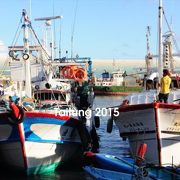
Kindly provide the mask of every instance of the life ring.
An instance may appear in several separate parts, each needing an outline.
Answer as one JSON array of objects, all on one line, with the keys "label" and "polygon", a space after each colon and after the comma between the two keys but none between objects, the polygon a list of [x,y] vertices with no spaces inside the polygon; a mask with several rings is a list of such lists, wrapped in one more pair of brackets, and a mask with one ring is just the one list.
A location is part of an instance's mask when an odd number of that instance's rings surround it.
[{"label": "life ring", "polygon": [[10,50],[9,53],[9,55],[12,59],[14,56],[14,51]]},{"label": "life ring", "polygon": [[16,60],[20,60],[17,58],[19,56],[15,54],[15,51],[11,50],[9,51],[9,55],[12,59]]},{"label": "life ring", "polygon": [[83,68],[79,68],[75,71],[74,75],[74,79],[77,81],[85,81],[87,77],[87,73]]},{"label": "life ring", "polygon": [[17,105],[13,102],[11,102],[10,105],[11,112],[9,116],[8,117],[9,122],[13,124],[18,124],[22,122],[23,122],[25,115],[25,113],[22,107]]},{"label": "life ring", "polygon": [[77,68],[78,67],[73,65],[71,66],[65,66],[62,70],[62,74],[64,78],[71,79],[74,77],[74,73]]},{"label": "life ring", "polygon": [[22,56],[24,60],[28,60],[29,59],[29,55],[27,54],[23,54],[23,56]]}]

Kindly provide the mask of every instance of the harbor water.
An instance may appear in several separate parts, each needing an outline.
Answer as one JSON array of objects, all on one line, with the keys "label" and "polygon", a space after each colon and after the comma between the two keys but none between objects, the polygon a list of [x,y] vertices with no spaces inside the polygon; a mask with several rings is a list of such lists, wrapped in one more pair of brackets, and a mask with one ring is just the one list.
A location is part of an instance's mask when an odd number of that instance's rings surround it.
[{"label": "harbor water", "polygon": [[[106,130],[107,121],[109,117],[109,116],[105,114],[110,112],[107,110],[106,112],[106,107],[111,107],[119,105],[124,100],[124,96],[96,96],[95,99],[94,103],[94,107],[95,113],[98,113],[102,115],[100,118],[101,119],[100,123],[100,127],[97,130],[97,132],[100,137],[100,153],[102,153],[114,155],[118,157],[124,156],[128,156],[129,154],[129,149],[128,142],[126,142],[122,141],[119,135],[119,132],[114,123],[113,128],[113,129],[111,134],[107,133]],[[60,180],[75,180],[73,179],[80,180],[91,180],[95,179],[93,178],[82,170],[83,169],[79,169],[73,168],[75,169],[62,170],[55,173],[25,177],[21,175],[5,172],[0,172],[0,179],[7,180],[13,180],[17,179],[19,180],[23,179],[30,180],[51,180],[49,179],[55,180],[59,179]]]}]

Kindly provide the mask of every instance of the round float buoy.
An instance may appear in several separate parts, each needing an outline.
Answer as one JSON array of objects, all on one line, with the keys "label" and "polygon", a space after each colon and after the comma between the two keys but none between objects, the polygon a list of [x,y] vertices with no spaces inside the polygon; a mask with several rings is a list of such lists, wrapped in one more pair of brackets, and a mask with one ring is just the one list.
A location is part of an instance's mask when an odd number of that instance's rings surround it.
[{"label": "round float buoy", "polygon": [[27,54],[23,54],[23,56],[22,56],[24,60],[28,60],[29,59],[29,55]]},{"label": "round float buoy", "polygon": [[9,55],[12,59],[14,56],[14,51],[10,50],[9,53]]}]

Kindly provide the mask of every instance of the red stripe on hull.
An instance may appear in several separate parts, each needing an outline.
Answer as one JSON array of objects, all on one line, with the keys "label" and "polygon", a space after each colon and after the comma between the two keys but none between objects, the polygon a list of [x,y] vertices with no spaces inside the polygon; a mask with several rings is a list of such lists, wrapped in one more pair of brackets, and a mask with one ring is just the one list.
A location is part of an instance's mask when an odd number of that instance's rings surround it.
[{"label": "red stripe on hull", "polygon": [[134,111],[138,110],[142,110],[152,108],[154,107],[154,103],[150,103],[152,104],[142,104],[130,105],[120,106],[119,108],[119,112]]},{"label": "red stripe on hull", "polygon": [[159,156],[158,154],[159,158],[159,165],[162,165],[161,148],[160,136],[159,123],[158,108],[160,107],[156,106],[154,107],[155,113],[155,118],[156,128],[157,134],[156,132],[157,138],[157,142],[158,148],[157,146],[158,150],[158,152]]},{"label": "red stripe on hull", "polygon": [[41,117],[50,118],[54,118],[67,121],[71,119],[71,117],[69,116],[61,116],[54,114],[47,113],[41,112],[26,112],[26,117]]},{"label": "red stripe on hull", "polygon": [[119,112],[133,111],[146,109],[151,108],[160,108],[175,109],[180,109],[180,104],[173,104],[161,103],[155,102],[157,103],[142,104],[129,105],[121,106],[119,108]]},{"label": "red stripe on hull", "polygon": [[18,126],[18,130],[20,139],[21,146],[22,148],[22,152],[23,156],[24,164],[25,169],[27,169],[28,165],[27,163],[27,159],[25,147],[25,140],[21,125],[21,124],[16,125]]}]

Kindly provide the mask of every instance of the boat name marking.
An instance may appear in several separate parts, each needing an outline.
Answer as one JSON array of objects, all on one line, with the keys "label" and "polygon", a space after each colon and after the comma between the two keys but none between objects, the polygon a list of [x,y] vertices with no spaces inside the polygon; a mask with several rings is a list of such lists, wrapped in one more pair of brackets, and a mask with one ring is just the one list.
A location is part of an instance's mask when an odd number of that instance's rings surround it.
[{"label": "boat name marking", "polygon": [[180,132],[180,126],[170,126],[172,127],[167,127],[167,129],[165,130],[175,132],[175,131],[178,132],[176,131]]},{"label": "boat name marking", "polygon": [[144,126],[143,122],[134,122],[132,123],[127,123],[123,125],[124,128],[129,130],[131,132],[138,131],[136,132],[141,131],[146,131],[151,130],[147,127],[144,127]]}]

